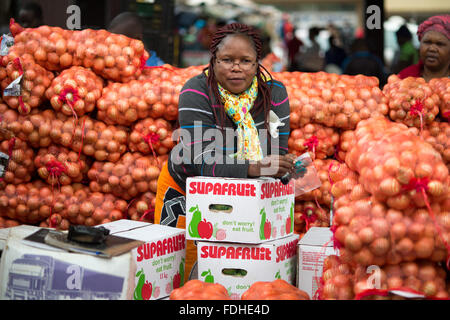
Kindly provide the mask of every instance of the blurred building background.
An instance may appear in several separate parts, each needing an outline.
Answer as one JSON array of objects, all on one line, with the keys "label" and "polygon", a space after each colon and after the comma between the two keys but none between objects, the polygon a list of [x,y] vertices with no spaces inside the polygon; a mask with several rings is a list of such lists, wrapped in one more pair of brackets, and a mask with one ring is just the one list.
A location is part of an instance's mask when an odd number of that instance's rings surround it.
[{"label": "blurred building background", "polygon": [[[230,22],[236,21],[250,24],[260,29],[265,41],[265,54],[271,54],[279,58],[279,70],[289,65],[289,52],[298,48],[298,56],[313,49],[325,60],[327,52],[332,51],[330,36],[338,41],[333,41],[349,55],[355,39],[366,39],[370,50],[385,65],[387,72],[398,48],[395,32],[405,23],[413,35],[413,42],[418,48],[418,42],[415,33],[419,24],[431,15],[450,13],[450,1],[446,0],[275,0],[83,0],[34,0],[42,7],[44,24],[66,28],[67,14],[67,7],[74,4],[81,8],[81,28],[105,28],[116,15],[124,11],[136,11],[144,22],[144,41],[148,50],[153,50],[166,63],[182,67],[205,64],[209,62],[208,44],[209,38],[216,28]],[[17,16],[19,10],[26,0],[2,0],[0,4],[0,27],[2,33],[8,32],[9,19]],[[366,23],[368,16],[366,9],[371,5],[377,5],[381,10],[382,27],[375,30],[368,29]],[[311,28],[319,30],[317,36],[310,37]],[[297,37],[296,43],[288,45],[288,41],[292,40],[292,34]]]}]

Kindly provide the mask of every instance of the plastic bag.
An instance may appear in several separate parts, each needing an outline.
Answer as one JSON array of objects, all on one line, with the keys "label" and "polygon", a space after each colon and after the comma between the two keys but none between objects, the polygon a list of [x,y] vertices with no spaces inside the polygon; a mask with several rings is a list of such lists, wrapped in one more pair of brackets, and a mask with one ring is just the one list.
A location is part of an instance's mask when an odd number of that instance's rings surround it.
[{"label": "plastic bag", "polygon": [[321,186],[321,182],[317,174],[316,168],[314,166],[311,158],[308,152],[307,152],[296,158],[296,168],[294,173],[289,172],[282,177],[281,180],[283,183],[287,184],[290,179],[294,179],[294,184],[295,198],[305,193],[307,193]]},{"label": "plastic bag", "polygon": [[0,56],[6,56],[9,52],[9,48],[13,46],[14,44],[14,37],[9,34],[3,34],[0,38]]},{"label": "plastic bag", "polygon": [[325,160],[318,160],[314,160],[313,164],[317,171],[317,174],[321,182],[320,187],[309,192],[296,197],[296,200],[311,201],[315,201],[320,204],[330,207],[332,201],[331,188],[332,185],[330,180],[329,173],[330,168],[340,165],[336,160],[329,159]]}]

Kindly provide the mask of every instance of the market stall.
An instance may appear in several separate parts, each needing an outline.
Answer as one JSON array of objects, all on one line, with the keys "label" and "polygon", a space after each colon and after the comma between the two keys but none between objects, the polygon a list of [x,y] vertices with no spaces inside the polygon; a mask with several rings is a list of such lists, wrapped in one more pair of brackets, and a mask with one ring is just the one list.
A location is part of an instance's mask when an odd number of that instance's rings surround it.
[{"label": "market stall", "polygon": [[[308,293],[300,285],[303,275],[300,261],[282,281],[274,270],[273,281],[251,283],[232,298],[253,299],[323,299],[402,298],[407,291],[423,298],[449,298],[450,287],[448,275],[450,252],[450,147],[449,105],[450,79],[435,79],[427,83],[421,78],[400,79],[392,75],[382,90],[376,77],[339,75],[330,73],[273,72],[272,76],[284,84],[289,95],[291,109],[289,151],[298,155],[309,152],[322,185],[309,192],[296,196],[277,226],[255,228],[255,232],[269,233],[267,246],[296,238],[295,245],[313,228],[319,227],[330,231],[329,239],[320,245],[318,253],[326,249],[329,257],[322,256],[313,279],[315,290]],[[148,55],[142,42],[102,30],[71,31],[49,26],[26,30],[12,20],[10,29],[14,40],[0,58],[0,83],[2,91],[0,109],[0,227],[7,228],[23,225],[63,230],[75,225],[98,226],[122,219],[152,223],[159,173],[174,145],[172,134],[177,128],[178,96],[185,81],[203,70],[204,66],[177,68],[167,64],[157,67],[144,67]],[[220,285],[213,286],[199,279],[183,287],[179,272],[184,273],[181,256],[177,261],[170,284],[165,288],[157,286],[173,299],[194,298],[230,298],[230,290]],[[381,267],[381,285],[375,288],[368,286],[366,269],[371,266]],[[155,299],[161,297],[144,281],[138,297]],[[224,240],[216,227],[215,239]],[[209,277],[207,264],[201,278]],[[129,297],[121,290],[114,297]]]}]

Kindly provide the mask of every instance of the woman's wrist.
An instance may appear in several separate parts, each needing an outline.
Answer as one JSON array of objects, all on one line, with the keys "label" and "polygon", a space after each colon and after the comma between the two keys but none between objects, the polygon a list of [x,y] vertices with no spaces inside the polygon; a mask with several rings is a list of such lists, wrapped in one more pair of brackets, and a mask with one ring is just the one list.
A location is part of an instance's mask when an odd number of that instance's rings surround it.
[{"label": "woman's wrist", "polygon": [[260,175],[260,165],[259,161],[255,161],[257,162],[250,162],[248,168],[248,176],[251,177],[259,177]]}]

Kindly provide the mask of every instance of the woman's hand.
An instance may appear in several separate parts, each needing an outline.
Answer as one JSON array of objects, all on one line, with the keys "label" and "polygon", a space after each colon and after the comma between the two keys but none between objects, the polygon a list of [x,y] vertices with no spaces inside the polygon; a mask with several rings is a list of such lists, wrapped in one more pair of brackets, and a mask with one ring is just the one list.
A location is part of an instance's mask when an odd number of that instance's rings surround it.
[{"label": "woman's hand", "polygon": [[270,155],[266,157],[259,161],[251,162],[248,169],[248,176],[251,177],[268,176],[280,178],[286,173],[294,170],[295,160],[298,157],[290,153],[285,155]]}]

